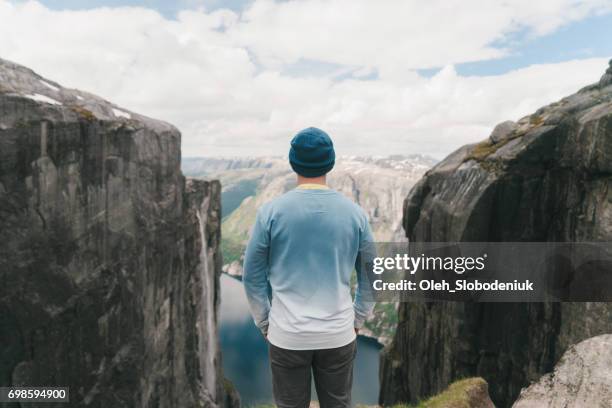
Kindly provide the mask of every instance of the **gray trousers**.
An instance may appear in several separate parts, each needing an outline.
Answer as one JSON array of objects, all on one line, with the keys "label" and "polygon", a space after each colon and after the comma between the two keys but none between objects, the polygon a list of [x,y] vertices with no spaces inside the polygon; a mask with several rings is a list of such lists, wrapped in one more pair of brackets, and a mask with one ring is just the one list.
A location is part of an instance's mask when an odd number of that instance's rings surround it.
[{"label": "gray trousers", "polygon": [[314,378],[315,387],[321,408],[347,408],[351,406],[351,392],[353,376],[353,364],[356,352],[356,340],[340,348],[313,350],[289,350],[277,347],[269,343],[269,353],[271,365],[274,400],[279,408],[308,408],[311,398],[311,373]]}]

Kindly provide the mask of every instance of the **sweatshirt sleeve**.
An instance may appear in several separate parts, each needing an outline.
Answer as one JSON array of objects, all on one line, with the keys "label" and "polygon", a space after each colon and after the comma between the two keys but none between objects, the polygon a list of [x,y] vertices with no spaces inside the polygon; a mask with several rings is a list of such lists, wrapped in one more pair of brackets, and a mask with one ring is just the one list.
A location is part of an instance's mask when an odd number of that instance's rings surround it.
[{"label": "sweatshirt sleeve", "polygon": [[369,297],[365,294],[369,291],[370,277],[371,275],[370,270],[373,264],[373,260],[376,255],[374,240],[368,220],[365,216],[364,226],[360,232],[360,245],[355,267],[357,274],[357,288],[353,306],[355,316],[354,327],[358,329],[361,328],[373,310],[375,304],[370,293]]},{"label": "sweatshirt sleeve", "polygon": [[245,254],[243,272],[243,282],[251,313],[257,327],[261,330],[264,335],[267,335],[268,325],[268,317],[270,309],[270,301],[268,295],[268,272],[269,267],[268,260],[270,240],[270,234],[260,210],[258,211],[254,227]]}]

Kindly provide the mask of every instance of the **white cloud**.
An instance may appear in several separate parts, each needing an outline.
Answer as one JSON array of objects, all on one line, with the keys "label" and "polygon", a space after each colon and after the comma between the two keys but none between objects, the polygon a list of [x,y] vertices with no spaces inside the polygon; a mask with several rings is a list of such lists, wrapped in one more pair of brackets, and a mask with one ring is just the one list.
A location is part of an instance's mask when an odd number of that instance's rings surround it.
[{"label": "white cloud", "polygon": [[420,2],[400,0],[373,1],[369,0],[313,0],[278,2],[271,0],[258,0],[248,9],[237,24],[232,25],[230,31],[241,43],[251,47],[266,65],[273,66],[306,58],[362,67],[376,66],[384,77],[388,70],[426,68],[499,57],[505,54],[506,50],[493,47],[492,42],[504,40],[509,34],[525,31],[533,36],[549,33],[562,26],[590,15],[610,11],[612,4],[606,0],[577,1],[573,0],[486,0],[465,0],[461,1],[433,0]]},{"label": "white cloud", "polygon": [[[141,8],[102,8],[85,11],[52,11],[36,2],[14,3],[0,0],[0,56],[30,67],[60,84],[94,92],[128,109],[172,122],[182,130],[184,155],[285,154],[291,134],[307,126],[319,126],[329,131],[342,154],[430,153],[441,157],[460,145],[482,139],[496,122],[516,118],[597,80],[607,65],[603,59],[589,59],[529,67],[497,76],[483,77],[460,77],[451,66],[459,62],[492,58],[505,52],[487,45],[516,30],[525,29],[538,36],[603,9],[599,3],[566,1],[461,2],[462,7],[446,6],[452,2],[429,2],[417,7],[402,2],[389,9],[391,2],[327,1],[312,0],[277,3],[259,0],[242,16],[228,10],[180,12],[175,20],[166,19],[157,12]],[[356,71],[354,77],[334,82],[331,76],[293,77],[282,74],[285,65],[303,58],[327,61]],[[431,79],[419,76],[413,68],[437,65],[447,66]],[[374,70],[380,74],[376,80],[361,80]]]}]

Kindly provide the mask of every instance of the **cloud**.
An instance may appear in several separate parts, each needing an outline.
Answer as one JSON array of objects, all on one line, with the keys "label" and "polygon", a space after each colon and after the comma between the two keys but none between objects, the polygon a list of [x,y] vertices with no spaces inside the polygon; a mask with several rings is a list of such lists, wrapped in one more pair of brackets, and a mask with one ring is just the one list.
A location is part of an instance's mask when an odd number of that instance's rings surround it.
[{"label": "cloud", "polygon": [[[64,85],[94,92],[129,109],[172,122],[183,132],[183,155],[236,155],[285,154],[290,136],[302,127],[321,126],[330,132],[342,154],[428,153],[441,157],[462,144],[483,139],[496,122],[521,116],[597,80],[607,64],[603,59],[588,59],[532,66],[497,76],[463,78],[453,69],[453,63],[497,57],[508,51],[490,45],[517,30],[526,30],[532,35],[542,35],[590,14],[602,12],[603,6],[596,2],[534,1],[461,3],[466,10],[434,1],[418,8],[401,3],[390,9],[386,2],[332,1],[305,0],[279,3],[258,0],[242,14],[227,10],[195,10],[179,12],[176,19],[168,19],[152,9],[127,7],[69,11],[53,11],[34,1],[14,3],[0,0],[0,56],[21,63]],[[284,71],[294,62],[309,59],[342,67],[328,75],[289,75]],[[446,66],[431,78],[420,76],[414,69],[435,65]]]},{"label": "cloud", "polygon": [[582,1],[568,0],[487,0],[466,0],[460,1],[432,0],[425,2],[398,0],[377,1],[365,0],[313,0],[278,2],[271,0],[259,0],[247,9],[238,23],[232,26],[230,32],[259,56],[264,65],[275,66],[293,62],[301,58],[305,58],[361,67],[377,67],[385,77],[387,70],[427,68],[500,57],[509,53],[508,49],[493,46],[494,43],[502,43],[512,34],[522,32],[534,36],[547,34],[564,25],[591,15],[611,11],[612,4],[605,0]]}]

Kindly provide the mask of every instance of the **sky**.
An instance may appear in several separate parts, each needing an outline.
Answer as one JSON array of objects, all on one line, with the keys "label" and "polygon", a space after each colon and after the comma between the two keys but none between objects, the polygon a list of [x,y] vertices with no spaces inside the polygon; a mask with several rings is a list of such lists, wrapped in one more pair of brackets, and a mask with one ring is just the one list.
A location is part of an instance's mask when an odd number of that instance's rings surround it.
[{"label": "sky", "polygon": [[239,156],[286,155],[291,137],[301,129],[314,125],[330,133],[339,155],[427,154],[440,159],[462,145],[485,139],[497,122],[518,119],[599,79],[612,55],[612,0],[466,0],[462,1],[348,0],[62,0],[0,0],[0,57],[22,64],[64,86],[93,92],[125,108],[172,123],[183,133],[183,156]]}]

